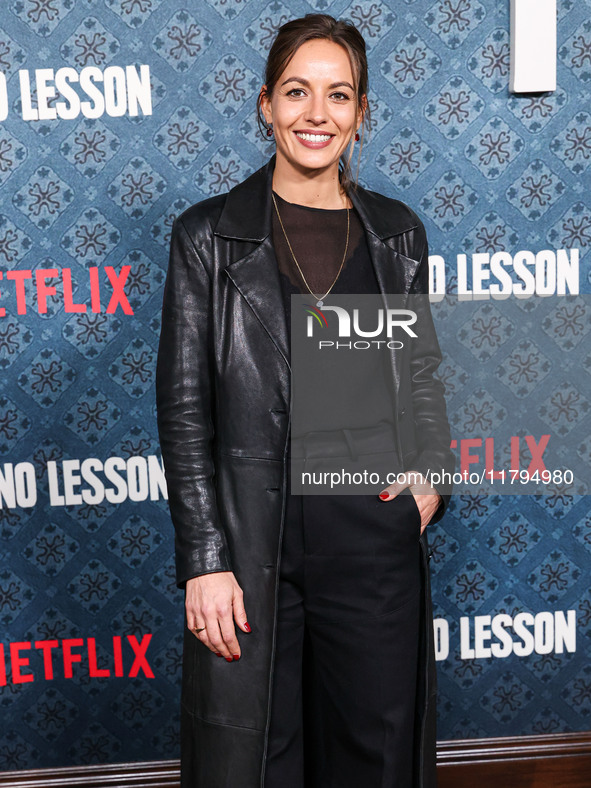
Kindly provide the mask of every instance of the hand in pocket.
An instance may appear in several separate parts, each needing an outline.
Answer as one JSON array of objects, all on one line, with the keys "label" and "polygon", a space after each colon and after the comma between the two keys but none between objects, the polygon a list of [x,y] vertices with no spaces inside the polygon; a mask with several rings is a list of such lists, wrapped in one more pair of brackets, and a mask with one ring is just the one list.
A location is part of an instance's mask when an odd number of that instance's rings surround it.
[{"label": "hand in pocket", "polygon": [[419,472],[413,471],[407,471],[403,479],[401,473],[396,483],[385,488],[379,495],[381,501],[388,501],[392,500],[400,494],[402,490],[408,488],[409,492],[412,496],[419,512],[421,521],[420,532],[422,534],[424,530],[433,517],[439,506],[442,499],[440,495],[436,491]]}]

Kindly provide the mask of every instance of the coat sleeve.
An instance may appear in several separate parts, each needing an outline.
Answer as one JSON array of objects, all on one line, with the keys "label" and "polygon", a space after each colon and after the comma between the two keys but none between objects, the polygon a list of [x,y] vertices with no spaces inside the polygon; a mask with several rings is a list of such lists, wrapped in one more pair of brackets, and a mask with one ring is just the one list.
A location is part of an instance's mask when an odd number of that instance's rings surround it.
[{"label": "coat sleeve", "polygon": [[[418,255],[419,265],[409,291],[411,295],[408,305],[418,313],[417,326],[418,339],[413,342],[410,361],[412,398],[418,454],[412,464],[414,469],[428,477],[432,474],[452,474],[455,467],[455,457],[450,447],[451,437],[444,394],[445,386],[435,375],[442,360],[442,356],[431,313],[429,298],[428,242],[424,228],[420,222],[417,243],[421,247]],[[449,480],[433,484],[441,496],[443,501],[431,520],[431,524],[442,518],[449,503],[452,485]]]},{"label": "coat sleeve", "polygon": [[212,415],[213,390],[211,288],[210,277],[181,219],[177,217],[172,228],[168,271],[164,291],[162,322],[156,372],[156,395],[158,430],[167,483],[170,511],[175,530],[176,581],[181,589],[189,578],[206,573],[231,570],[230,556],[224,530],[220,521],[213,478],[215,470],[212,453],[214,429]]}]

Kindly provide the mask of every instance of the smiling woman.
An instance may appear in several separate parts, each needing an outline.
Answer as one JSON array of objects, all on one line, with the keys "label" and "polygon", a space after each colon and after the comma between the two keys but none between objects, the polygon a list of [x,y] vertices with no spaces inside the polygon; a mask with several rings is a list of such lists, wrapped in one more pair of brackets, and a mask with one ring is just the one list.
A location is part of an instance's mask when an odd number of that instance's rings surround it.
[{"label": "smiling woman", "polygon": [[[390,356],[368,358],[362,373],[331,381],[334,402],[329,421],[300,437],[291,398],[290,306],[292,293],[313,295],[319,312],[337,294],[425,294],[428,290],[428,249],[422,221],[404,203],[362,188],[351,176],[350,161],[369,118],[365,42],[354,25],[319,13],[283,24],[271,48],[258,101],[259,128],[276,142],[276,153],[267,164],[229,192],[193,205],[173,222],[157,372],[158,424],[176,540],[177,585],[186,589],[181,724],[181,788],[359,788],[433,788],[435,784],[435,664],[428,562],[427,525],[441,518],[450,497],[420,483],[427,468],[454,470],[442,385],[434,376],[441,358],[426,299],[422,300],[421,333],[394,369]],[[416,472],[413,481],[398,480],[376,495],[296,495],[291,490],[292,446],[326,432],[355,453],[369,435],[388,445],[394,467]],[[385,376],[396,383],[396,402],[375,397]],[[399,495],[406,483],[412,494]]]},{"label": "smiling woman", "polygon": [[[339,161],[349,145],[351,155],[353,141],[359,138],[357,131],[363,121],[367,106],[366,93],[355,89],[354,84],[360,80],[353,73],[354,68],[348,50],[340,44],[324,38],[317,38],[303,42],[296,50],[274,86],[274,76],[262,87],[259,101],[268,128],[272,129],[277,145],[276,172],[273,183],[284,182],[283,190],[278,193],[289,202],[302,201],[300,178],[306,173],[307,191],[303,204],[328,209],[352,207],[344,189],[336,189]],[[335,80],[335,74],[339,74],[340,79]]]}]

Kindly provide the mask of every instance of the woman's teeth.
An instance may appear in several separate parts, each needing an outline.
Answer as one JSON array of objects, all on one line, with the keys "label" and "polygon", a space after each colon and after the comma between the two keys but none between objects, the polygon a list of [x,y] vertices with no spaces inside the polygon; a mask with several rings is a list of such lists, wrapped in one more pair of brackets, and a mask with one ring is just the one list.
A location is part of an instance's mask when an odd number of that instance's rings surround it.
[{"label": "woman's teeth", "polygon": [[326,141],[330,139],[332,135],[324,134],[311,134],[295,132],[298,137],[307,141],[316,141],[314,142],[322,141]]}]

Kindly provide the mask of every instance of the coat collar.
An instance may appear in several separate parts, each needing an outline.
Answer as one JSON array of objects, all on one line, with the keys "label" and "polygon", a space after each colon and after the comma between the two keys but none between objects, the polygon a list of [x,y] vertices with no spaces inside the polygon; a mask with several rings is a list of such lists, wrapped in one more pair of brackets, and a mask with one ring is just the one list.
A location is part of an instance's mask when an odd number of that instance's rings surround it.
[{"label": "coat collar", "polygon": [[[275,153],[266,164],[242,182],[237,185],[228,193],[222,212],[214,229],[214,233],[224,237],[261,243],[271,232],[272,198],[272,180],[276,158]],[[356,190],[352,190],[351,199],[367,232],[382,240],[410,230],[417,226],[416,218],[404,204],[358,186]]]},{"label": "coat collar", "polygon": [[[283,304],[278,268],[272,240],[272,178],[275,162],[275,154],[267,164],[235,187],[228,193],[220,216],[214,229],[214,234],[229,239],[256,243],[243,255],[243,248],[237,248],[238,258],[223,260],[221,266],[254,312],[290,368],[289,332]],[[388,239],[417,227],[419,223],[415,214],[403,203],[359,187],[350,196],[365,229],[369,252],[381,293],[386,307],[386,294],[406,293],[419,263],[400,253]],[[399,385],[399,354],[391,350],[395,387]]]}]

